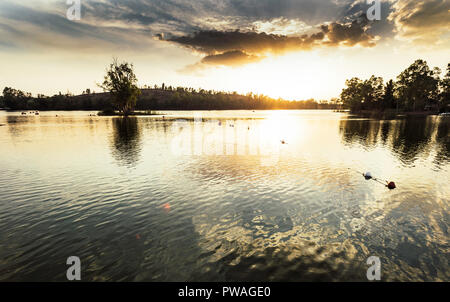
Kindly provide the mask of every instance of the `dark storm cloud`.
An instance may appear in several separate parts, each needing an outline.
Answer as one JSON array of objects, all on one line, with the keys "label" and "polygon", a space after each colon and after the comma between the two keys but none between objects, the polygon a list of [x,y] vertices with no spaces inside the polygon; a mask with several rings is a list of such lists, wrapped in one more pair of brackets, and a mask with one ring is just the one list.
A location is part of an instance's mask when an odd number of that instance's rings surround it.
[{"label": "dark storm cloud", "polygon": [[342,24],[334,22],[329,25],[322,26],[322,29],[328,38],[328,41],[323,44],[336,45],[343,44],[346,46],[353,46],[357,44],[367,47],[375,46],[374,37],[367,32],[367,27],[369,23],[364,14],[363,16],[358,18],[358,20],[355,20],[348,24]]},{"label": "dark storm cloud", "polygon": [[173,38],[169,41],[191,48],[199,52],[207,54],[212,54],[236,50],[241,50],[249,53],[258,54],[268,52],[276,53],[285,52],[291,50],[310,49],[316,40],[323,40],[324,34],[320,32],[311,36],[305,35],[298,37],[290,37],[282,35],[278,35],[252,32],[228,31],[200,31],[192,35]]},{"label": "dark storm cloud", "polygon": [[320,26],[318,32],[308,35],[295,36],[277,35],[264,33],[233,31],[200,31],[190,35],[177,37],[166,40],[175,43],[207,55],[201,62],[212,64],[216,61],[218,65],[228,65],[232,66],[250,63],[257,61],[262,58],[268,53],[275,54],[282,54],[291,51],[309,50],[317,47],[342,45],[347,46],[354,46],[358,44],[367,47],[371,47],[375,45],[375,37],[367,33],[367,26],[370,24],[365,15],[361,15],[358,19],[348,23],[343,24],[335,22]]}]

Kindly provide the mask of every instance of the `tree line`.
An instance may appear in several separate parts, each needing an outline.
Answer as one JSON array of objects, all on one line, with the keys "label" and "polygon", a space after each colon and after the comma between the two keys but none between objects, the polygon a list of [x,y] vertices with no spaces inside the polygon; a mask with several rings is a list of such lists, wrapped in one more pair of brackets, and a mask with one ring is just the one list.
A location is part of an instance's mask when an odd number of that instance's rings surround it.
[{"label": "tree line", "polygon": [[448,64],[446,73],[441,80],[441,70],[436,67],[431,70],[426,61],[422,60],[416,60],[413,64],[397,76],[396,81],[390,79],[385,85],[382,77],[371,76],[368,80],[362,80],[356,77],[346,81],[346,86],[342,91],[340,99],[344,107],[354,112],[367,110],[376,111],[380,111],[393,110],[407,112],[425,111],[444,112],[450,110],[450,63]]},{"label": "tree line", "polygon": [[0,108],[6,108],[12,110],[95,110],[104,111],[117,110],[127,113],[134,110],[240,110],[291,109],[338,109],[337,102],[317,101],[313,99],[298,101],[289,101],[281,99],[276,99],[260,94],[253,94],[241,95],[235,92],[227,92],[179,87],[161,86],[139,89],[140,93],[134,100],[130,102],[127,95],[122,94],[116,97],[113,93],[92,93],[88,91],[81,95],[75,96],[69,93],[55,95],[50,97],[42,95],[35,97],[28,93],[8,87],[3,90],[3,97],[0,97]]},{"label": "tree line", "polygon": [[287,101],[280,98],[276,99],[260,94],[249,93],[245,95],[241,95],[236,92],[231,93],[219,91],[167,86],[163,83],[159,88],[156,84],[152,89],[146,85],[141,89],[137,87],[137,80],[132,63],[119,62],[115,58],[107,70],[103,83],[99,85],[105,93],[91,93],[90,89],[86,89],[82,95],[75,96],[70,93],[56,95],[49,97],[42,95],[35,97],[28,93],[9,87],[4,88],[3,95],[0,99],[0,108],[5,108],[13,110],[101,110],[105,114],[113,114],[118,110],[120,114],[129,115],[134,110],[199,110],[274,109],[336,109],[338,105],[336,100],[332,103],[325,101],[317,101],[313,99],[302,101]]},{"label": "tree line", "polygon": [[75,96],[70,93],[63,94],[61,93],[50,97],[40,94],[34,97],[30,93],[21,91],[10,87],[5,87],[3,90],[3,96],[0,97],[0,108],[3,108],[11,110],[102,110],[103,108],[107,108],[111,106],[110,101],[106,98],[99,95],[96,98],[96,94],[87,94],[80,96]]},{"label": "tree line", "polygon": [[50,97],[43,95],[33,96],[29,93],[8,87],[4,88],[2,97],[0,97],[0,108],[15,110],[98,110],[111,112],[117,110],[127,116],[134,110],[233,110],[244,109],[248,110],[285,109],[337,109],[341,106],[354,112],[367,110],[374,111],[394,110],[399,111],[425,111],[442,112],[450,110],[450,64],[448,64],[446,75],[441,79],[441,72],[439,68],[430,69],[426,61],[422,60],[417,60],[397,77],[396,81],[390,80],[385,84],[382,77],[373,76],[367,80],[362,80],[356,77],[346,81],[346,86],[342,91],[340,98],[329,101],[317,101],[313,99],[301,101],[288,101],[280,98],[276,99],[260,94],[249,93],[245,95],[219,91],[167,86],[163,83],[161,87],[155,85],[152,89],[145,85],[143,89],[137,88],[137,79],[134,73],[133,65],[126,62],[120,63],[115,59],[107,71],[103,82],[100,86],[106,92],[102,93],[91,93],[90,89],[86,89],[82,95],[75,96],[70,93],[54,95]]}]

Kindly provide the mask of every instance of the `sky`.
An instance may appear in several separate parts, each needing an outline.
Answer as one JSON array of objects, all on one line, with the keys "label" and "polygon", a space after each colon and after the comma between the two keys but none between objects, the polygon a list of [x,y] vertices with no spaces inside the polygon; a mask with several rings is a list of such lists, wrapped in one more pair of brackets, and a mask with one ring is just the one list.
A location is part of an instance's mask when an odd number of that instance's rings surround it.
[{"label": "sky", "polygon": [[[113,58],[133,63],[140,86],[160,84],[244,93],[250,92],[292,100],[314,98],[318,100],[338,97],[347,79],[354,77],[365,79],[372,75],[381,76],[386,80],[393,79],[417,59],[425,59],[430,66],[445,69],[450,60],[450,0],[380,0],[379,20],[371,20],[376,7],[372,1],[359,0],[109,0],[0,0],[0,89],[6,86],[37,94],[80,93],[88,88],[99,93],[101,89],[96,85],[102,81],[106,68]],[[73,11],[75,1],[80,1],[80,20],[72,20]]]}]

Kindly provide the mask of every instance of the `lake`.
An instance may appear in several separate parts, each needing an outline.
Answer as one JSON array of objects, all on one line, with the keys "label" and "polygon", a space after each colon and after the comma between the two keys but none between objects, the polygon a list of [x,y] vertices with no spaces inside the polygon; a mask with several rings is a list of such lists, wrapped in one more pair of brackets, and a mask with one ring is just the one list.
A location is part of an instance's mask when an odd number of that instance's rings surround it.
[{"label": "lake", "polygon": [[[39,116],[0,111],[0,281],[66,281],[67,257],[76,256],[81,259],[82,281],[367,281],[368,257],[377,256],[381,262],[382,281],[450,281],[449,249],[450,197],[450,118],[434,116],[391,120],[376,120],[327,111],[227,111],[165,112],[161,115],[124,118],[89,116],[95,112],[42,112]],[[369,170],[379,181],[367,180],[361,174]],[[384,185],[385,181],[394,181],[398,189],[390,190]]]}]

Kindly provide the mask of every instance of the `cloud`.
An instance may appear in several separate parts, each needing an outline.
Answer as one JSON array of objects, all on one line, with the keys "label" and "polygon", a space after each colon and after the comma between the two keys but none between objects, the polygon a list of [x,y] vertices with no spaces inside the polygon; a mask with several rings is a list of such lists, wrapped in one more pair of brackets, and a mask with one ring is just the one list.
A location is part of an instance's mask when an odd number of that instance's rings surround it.
[{"label": "cloud", "polygon": [[187,65],[177,72],[184,74],[188,74],[192,75],[203,76],[203,71],[208,68],[218,66],[226,66],[235,67],[261,61],[265,57],[259,56],[251,55],[239,50],[235,50],[233,51],[229,51],[215,55],[209,55],[205,56],[202,60],[194,64]]},{"label": "cloud", "polygon": [[442,43],[445,38],[448,44],[448,34],[450,30],[450,1],[446,0],[397,0],[393,6],[394,10],[389,16],[389,18],[395,25],[397,33],[397,37],[422,44],[437,44]]},{"label": "cloud", "polygon": [[141,49],[153,41],[155,34],[162,33],[175,36],[184,36],[200,31],[230,31],[238,28],[244,31],[253,31],[290,35],[296,32],[304,32],[326,22],[338,21],[346,16],[355,0],[225,0],[218,2],[214,0],[136,0],[128,1],[106,0],[83,0],[80,22],[72,22],[66,19],[67,3],[59,0],[37,0],[29,3],[17,0],[1,0],[0,5],[0,24],[11,25],[25,35],[19,36],[4,27],[1,31],[3,41],[27,49],[35,47],[72,47],[77,44],[92,48],[104,49],[126,47]]},{"label": "cloud", "polygon": [[223,0],[219,2],[215,0],[133,0],[128,1],[106,0],[82,0],[82,21],[72,22],[65,18],[67,6],[63,0],[36,0],[32,4],[17,0],[1,0],[0,5],[0,32],[3,48],[10,46],[20,49],[33,49],[37,47],[44,49],[57,48],[70,51],[76,48],[86,52],[125,49],[133,51],[149,51],[159,47],[159,41],[170,41],[202,54],[207,62],[216,62],[221,65],[236,65],[235,62],[254,62],[270,54],[282,54],[289,51],[311,50],[318,47],[357,46],[370,47],[387,37],[394,36],[394,27],[399,38],[430,43],[439,43],[449,31],[449,0],[382,0],[382,20],[369,23],[359,17],[370,6],[363,0]]},{"label": "cloud", "polygon": [[327,26],[327,25],[322,26],[322,30],[327,36],[329,41],[324,44],[337,45],[342,43],[346,46],[354,46],[359,44],[365,47],[370,47],[375,46],[375,37],[367,32],[369,22],[364,14],[363,16],[355,20],[348,24],[341,24],[334,22]]},{"label": "cloud", "polygon": [[336,21],[346,16],[349,9],[355,2],[355,0],[279,0],[275,1],[269,0],[228,0],[228,10],[235,15],[244,16],[250,18],[254,18],[258,20],[271,20],[282,17],[289,19],[299,19],[309,24],[318,24],[327,21]]},{"label": "cloud", "polygon": [[246,54],[245,52],[238,50],[230,51],[216,55],[209,55],[205,57],[201,60],[201,63],[206,64],[216,65],[235,66],[252,63],[259,61],[263,58],[262,57]]},{"label": "cloud", "polygon": [[75,49],[79,51],[101,52],[105,49],[118,49],[133,48],[150,49],[149,30],[131,30],[124,28],[109,26],[104,27],[82,22],[75,22],[69,21],[64,14],[57,11],[43,11],[38,5],[36,8],[9,2],[4,2],[0,4],[0,34],[4,43],[14,44],[17,49],[41,49],[45,50],[52,49],[71,51]]},{"label": "cloud", "polygon": [[252,32],[230,31],[221,31],[212,30],[208,31],[200,31],[190,35],[172,38],[168,40],[205,54],[215,54],[238,50],[253,54],[262,54],[267,52],[276,53],[282,53],[291,50],[310,49],[316,40],[321,40],[325,36],[320,32],[311,36],[303,35],[300,37],[290,37],[283,35],[278,35]]},{"label": "cloud", "polygon": [[110,23],[123,23],[135,26],[147,26],[158,32],[174,32],[186,34],[197,30],[229,30],[233,28],[247,29],[253,22],[267,22],[281,17],[289,20],[298,19],[305,23],[314,25],[329,21],[336,21],[346,16],[349,9],[354,4],[355,0],[226,0],[219,1],[215,0],[138,0],[128,1],[106,0],[83,0],[83,18],[93,21],[102,21]]},{"label": "cloud", "polygon": [[[270,34],[263,32],[246,31],[244,32],[238,30],[232,31],[226,31],[208,30],[195,32],[194,34],[170,38],[165,41],[180,45],[206,56],[199,63],[214,65],[239,66],[260,61],[268,54],[280,55],[288,52],[310,50],[317,47],[334,46],[347,46],[351,47],[359,44],[365,47],[371,47],[375,45],[376,37],[367,32],[369,23],[364,14],[357,19],[351,22],[342,24],[336,22],[321,25],[316,33],[308,34],[304,34],[297,36],[293,36]],[[198,63],[191,66],[198,70]]]}]

